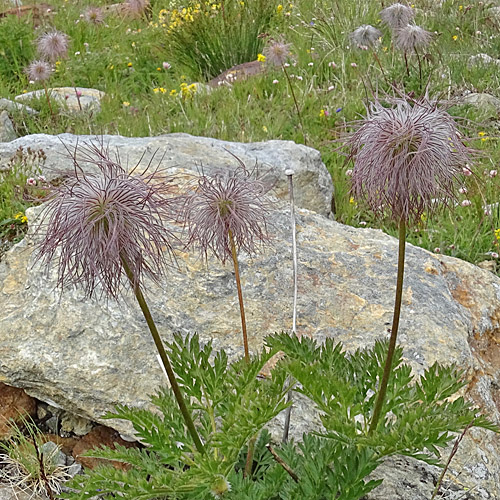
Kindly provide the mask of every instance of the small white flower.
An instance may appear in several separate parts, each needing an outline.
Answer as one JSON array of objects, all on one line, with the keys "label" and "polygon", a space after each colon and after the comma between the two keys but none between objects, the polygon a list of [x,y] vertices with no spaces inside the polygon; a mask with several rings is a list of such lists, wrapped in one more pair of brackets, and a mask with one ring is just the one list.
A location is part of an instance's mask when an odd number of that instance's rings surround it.
[{"label": "small white flower", "polygon": [[472,206],[470,205],[472,204],[470,200],[466,199],[461,202],[461,206],[464,207]]},{"label": "small white flower", "polygon": [[315,65],[313,64],[315,63],[312,62],[308,63],[309,68],[310,67],[313,67]]},{"label": "small white flower", "polygon": [[302,78],[304,77],[300,76],[295,77],[297,78],[297,80],[301,81],[304,79]]},{"label": "small white flower", "polygon": [[278,81],[280,80],[274,79],[272,83],[274,84],[278,84],[280,82]]}]

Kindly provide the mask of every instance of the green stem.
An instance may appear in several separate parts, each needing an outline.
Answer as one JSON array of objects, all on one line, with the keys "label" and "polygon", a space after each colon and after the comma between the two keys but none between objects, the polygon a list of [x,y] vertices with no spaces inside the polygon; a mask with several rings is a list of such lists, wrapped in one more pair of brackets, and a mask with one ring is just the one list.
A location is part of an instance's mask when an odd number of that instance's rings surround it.
[{"label": "green stem", "polygon": [[239,271],[239,267],[237,257],[236,248],[233,235],[231,230],[229,228],[228,232],[231,248],[233,263],[234,264],[235,276],[237,287],[238,296],[242,329],[244,348],[244,355],[246,363],[250,363],[250,360],[248,342],[244,306]]},{"label": "green stem", "polygon": [[376,430],[379,421],[387,390],[388,381],[392,371],[392,363],[394,355],[399,324],[402,298],[404,271],[406,232],[406,225],[404,220],[400,220],[399,227],[399,247],[398,262],[397,281],[395,302],[392,327],[388,351],[383,374],[369,430],[370,435]]},{"label": "green stem", "polygon": [[46,82],[42,82],[44,89],[45,94],[48,104],[52,119],[53,118],[56,117],[55,116],[51,103],[47,87],[45,83]]},{"label": "green stem", "polygon": [[148,325],[168,378],[186,425],[198,452],[204,454],[205,450],[194,424],[177,381],[167,354],[165,350],[157,329],[148,306],[140,288],[135,281],[133,273],[126,258],[122,254],[120,258],[126,274],[132,286],[135,295]]},{"label": "green stem", "polygon": [[296,109],[300,127],[304,140],[304,145],[308,146],[307,145],[307,139],[304,126],[303,125],[301,114],[292,83],[289,75],[285,66],[283,65],[282,64],[282,68],[287,79],[287,81],[294,103]]},{"label": "green stem", "polygon": [[255,444],[257,439],[257,435],[256,435],[249,439],[247,456],[245,466],[244,473],[244,477],[250,478],[252,473],[253,463],[254,449],[255,451]]}]

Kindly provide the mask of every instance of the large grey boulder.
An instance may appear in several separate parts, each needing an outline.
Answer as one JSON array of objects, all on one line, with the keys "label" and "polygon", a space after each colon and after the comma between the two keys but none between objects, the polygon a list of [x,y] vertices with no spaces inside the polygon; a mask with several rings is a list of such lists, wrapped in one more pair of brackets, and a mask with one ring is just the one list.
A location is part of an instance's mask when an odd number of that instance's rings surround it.
[{"label": "large grey boulder", "polygon": [[[321,155],[317,150],[288,141],[268,141],[260,143],[235,143],[180,133],[156,137],[136,138],[106,135],[99,138],[113,154],[118,153],[123,164],[131,169],[139,164],[138,172],[144,170],[151,161],[153,168],[159,165],[160,169],[181,168],[197,172],[202,171],[209,175],[217,171],[237,168],[238,162],[232,155],[237,156],[250,170],[255,167],[274,187],[273,192],[279,198],[288,199],[288,180],[284,173],[288,168],[294,171],[294,192],[296,205],[315,211],[325,216],[331,216],[333,189],[331,177],[321,159]],[[49,180],[73,167],[68,155],[68,151],[72,151],[77,143],[81,145],[96,140],[95,136],[77,136],[70,134],[62,134],[58,136],[37,134],[23,137],[9,143],[0,145],[0,170],[16,152],[18,148],[37,150],[43,150],[46,156],[44,173]]]},{"label": "large grey boulder", "polygon": [[[117,303],[85,299],[80,290],[57,291],[55,269],[46,274],[32,258],[37,237],[30,235],[5,255],[0,265],[0,381],[25,388],[28,393],[44,401],[91,420],[102,422],[101,415],[118,403],[147,407],[149,394],[165,383],[145,321],[130,294]],[[498,421],[500,416],[500,279],[490,272],[454,258],[435,255],[408,244],[401,325],[399,338],[406,359],[418,374],[434,362],[455,362],[467,370],[471,382],[464,394]],[[309,210],[301,209],[297,211],[297,235],[299,254],[298,332],[319,340],[333,338],[344,343],[346,349],[352,350],[370,345],[377,339],[387,337],[392,317],[397,259],[397,240],[379,231],[344,226]],[[162,287],[147,283],[146,294],[161,334],[166,341],[174,332],[199,333],[203,341],[213,339],[216,349],[225,349],[232,360],[242,355],[239,313],[233,271],[210,258],[207,264],[196,255],[179,252],[177,268],[173,268]],[[292,271],[289,212],[284,202],[271,216],[275,244],[251,259],[242,253],[240,263],[251,350],[259,350],[266,335],[291,328],[292,302]],[[500,499],[500,438],[492,432],[473,429],[465,436],[448,472],[449,491],[472,489],[463,499]],[[419,463],[396,460],[374,474],[376,478],[389,475],[385,498],[375,491],[369,499],[422,499],[440,472]],[[291,434],[297,437],[319,423],[305,400],[298,399],[292,417]],[[131,429],[121,421],[103,421],[125,434]],[[27,212],[32,225],[39,210],[33,209]],[[161,138],[157,141],[187,139],[178,135]],[[284,418],[279,418],[273,429],[279,434]],[[392,496],[408,484],[408,494]],[[238,155],[243,144],[230,149]],[[419,483],[425,485],[424,494],[417,491]],[[207,145],[209,139],[198,142]]]}]

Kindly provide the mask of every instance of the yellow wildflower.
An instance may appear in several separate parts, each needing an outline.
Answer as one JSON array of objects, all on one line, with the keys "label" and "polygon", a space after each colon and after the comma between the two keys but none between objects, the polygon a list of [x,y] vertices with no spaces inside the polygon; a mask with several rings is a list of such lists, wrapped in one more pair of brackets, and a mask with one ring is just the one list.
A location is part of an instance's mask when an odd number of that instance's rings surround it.
[{"label": "yellow wildflower", "polygon": [[153,92],[155,93],[159,93],[160,91],[160,89],[158,88],[153,88]]},{"label": "yellow wildflower", "polygon": [[276,11],[279,15],[283,10],[283,5],[281,4],[279,4],[276,9]]},{"label": "yellow wildflower", "polygon": [[266,58],[262,53],[259,53],[257,57],[257,60],[260,62],[265,62]]},{"label": "yellow wildflower", "polygon": [[481,131],[477,134],[481,137],[484,137],[486,134],[486,132],[482,131]]},{"label": "yellow wildflower", "polygon": [[130,102],[127,101],[123,101],[122,105],[125,107],[129,107],[130,106]]},{"label": "yellow wildflower", "polygon": [[319,115],[321,118],[325,117],[325,110],[323,109],[321,109]]},{"label": "yellow wildflower", "polygon": [[175,89],[173,89],[171,90],[169,95],[172,96],[176,96],[177,94],[177,90]]},{"label": "yellow wildflower", "polygon": [[266,134],[268,132],[268,128],[264,125],[262,128],[262,129]]},{"label": "yellow wildflower", "polygon": [[497,229],[494,231],[495,237],[499,242],[500,240],[500,228],[498,229]]},{"label": "yellow wildflower", "polygon": [[132,62],[128,62],[127,66],[130,67],[134,66],[133,65],[133,63]]},{"label": "yellow wildflower", "polygon": [[453,35],[453,37],[452,37],[455,42],[458,38],[458,36],[457,35]]}]

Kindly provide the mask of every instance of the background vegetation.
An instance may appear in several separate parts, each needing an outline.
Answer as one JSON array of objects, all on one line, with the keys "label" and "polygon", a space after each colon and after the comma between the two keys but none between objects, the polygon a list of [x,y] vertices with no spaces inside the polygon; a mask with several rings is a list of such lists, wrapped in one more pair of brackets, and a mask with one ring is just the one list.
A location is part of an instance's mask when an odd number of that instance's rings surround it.
[{"label": "background vegetation", "polygon": [[[388,219],[375,218],[349,195],[349,166],[337,149],[341,126],[363,116],[367,96],[404,93],[418,97],[426,86],[430,96],[453,104],[449,113],[462,118],[463,132],[480,154],[470,176],[466,176],[456,211],[444,211],[437,217],[424,217],[422,225],[411,233],[409,241],[428,249],[474,262],[489,261],[492,271],[498,261],[500,238],[498,123],[498,108],[456,104],[467,93],[488,93],[500,98],[499,74],[497,64],[469,64],[469,58],[483,52],[493,57],[500,52],[500,17],[493,1],[463,3],[459,0],[414,0],[415,23],[434,34],[431,44],[417,56],[408,53],[408,71],[402,54],[394,47],[391,33],[381,22],[379,15],[383,2],[364,0],[357,2],[338,0],[300,0],[289,2],[254,0],[153,0],[141,14],[134,16],[104,11],[111,3],[100,0],[54,0],[32,15],[20,17],[13,15],[0,18],[0,96],[11,99],[24,92],[43,88],[40,82],[30,83],[24,70],[36,55],[36,37],[54,27],[70,36],[68,57],[56,62],[48,86],[81,86],[106,91],[100,114],[70,114],[62,110],[53,118],[44,98],[31,104],[41,112],[36,117],[18,113],[12,116],[18,135],[38,133],[112,134],[143,136],[182,132],[234,141],[292,140],[319,149],[335,184],[335,219],[354,226],[379,228],[396,235],[396,230]],[[273,39],[290,44],[289,82],[282,68],[266,64],[264,73],[215,88],[202,85],[235,64],[256,60]],[[381,41],[374,49],[360,50],[348,35],[361,24],[371,24],[382,31]],[[18,202],[9,202],[13,206],[0,216],[3,229],[20,210]],[[103,22],[90,22],[86,13],[90,6],[102,7]],[[0,12],[12,7],[12,3],[0,0]],[[420,78],[418,58],[423,70]]]}]

